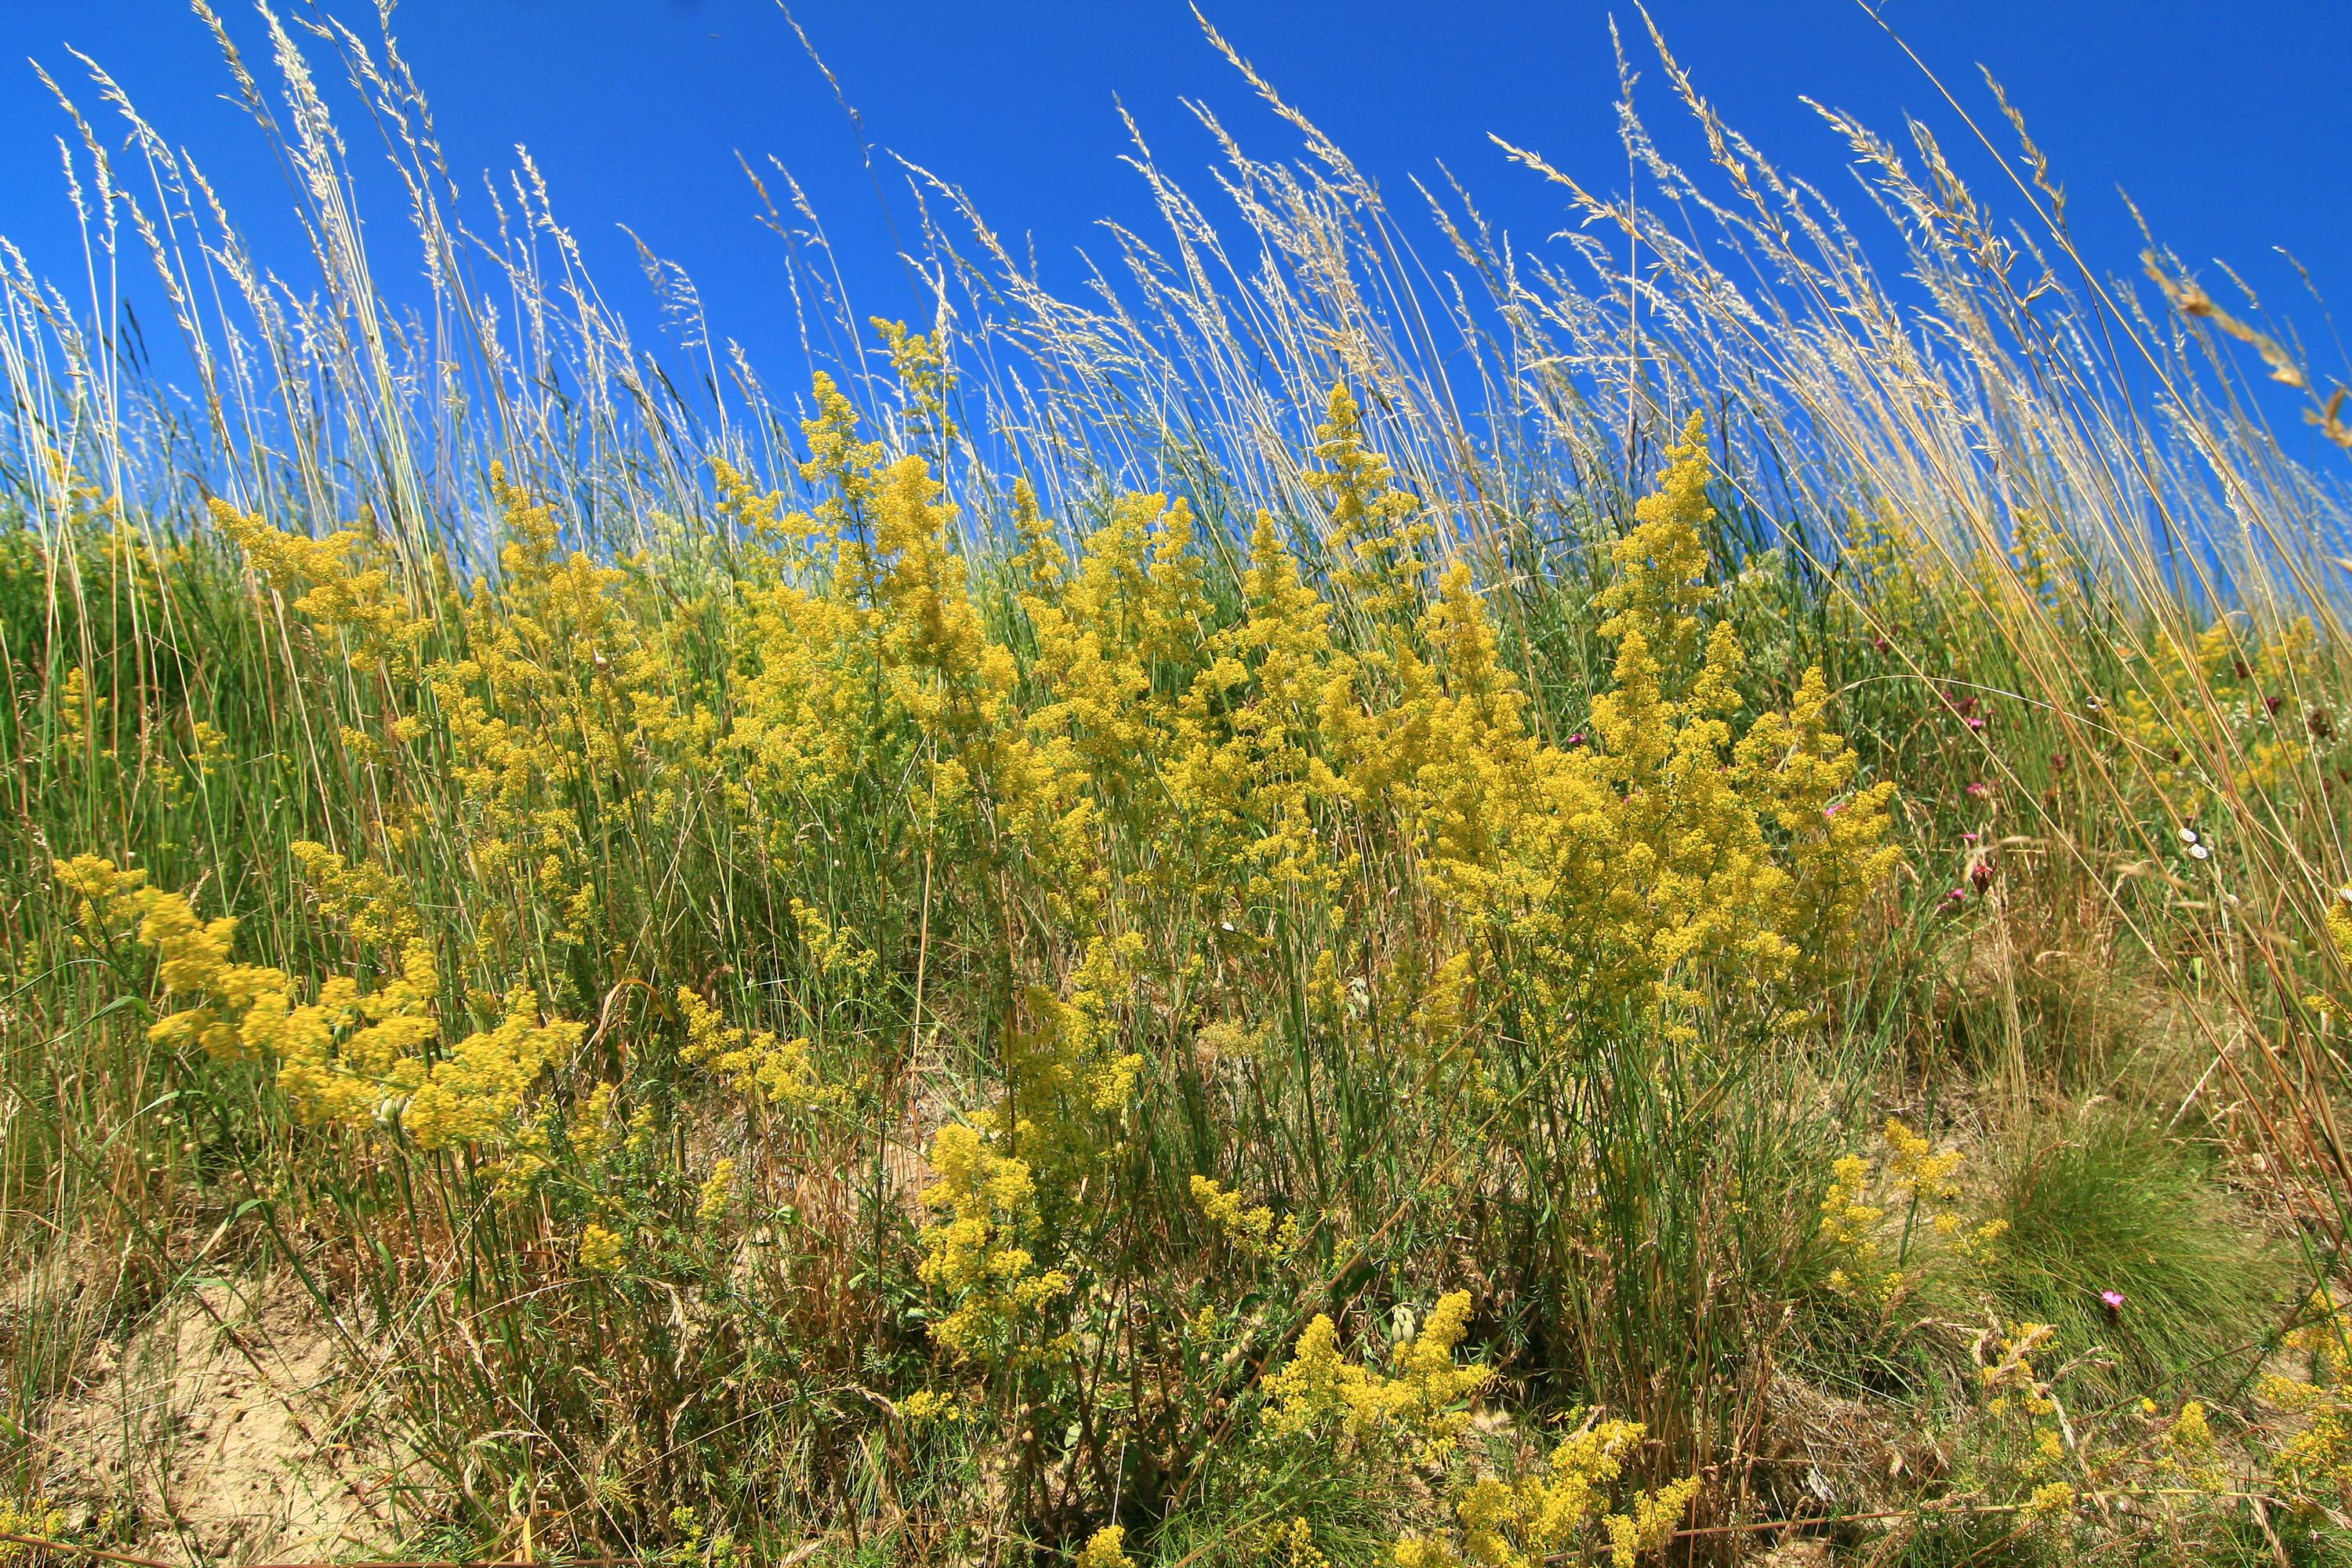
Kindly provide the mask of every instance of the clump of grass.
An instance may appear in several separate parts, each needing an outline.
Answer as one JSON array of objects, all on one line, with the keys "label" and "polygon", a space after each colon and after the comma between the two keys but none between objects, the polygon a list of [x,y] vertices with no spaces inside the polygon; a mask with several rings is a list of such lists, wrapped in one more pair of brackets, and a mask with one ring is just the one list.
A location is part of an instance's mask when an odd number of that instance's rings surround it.
[{"label": "clump of grass", "polygon": [[2076,1351],[2100,1345],[2115,1361],[2112,1386],[2135,1394],[2229,1388],[2249,1377],[2293,1306],[2297,1260],[2216,1182],[2208,1155],[2168,1136],[2142,1115],[2113,1105],[2094,1105],[2074,1114],[2033,1117],[2007,1137],[1990,1160],[1993,1213],[2007,1225],[2003,1244],[1987,1257],[1984,1282],[2010,1318],[2055,1324],[2064,1344]]}]

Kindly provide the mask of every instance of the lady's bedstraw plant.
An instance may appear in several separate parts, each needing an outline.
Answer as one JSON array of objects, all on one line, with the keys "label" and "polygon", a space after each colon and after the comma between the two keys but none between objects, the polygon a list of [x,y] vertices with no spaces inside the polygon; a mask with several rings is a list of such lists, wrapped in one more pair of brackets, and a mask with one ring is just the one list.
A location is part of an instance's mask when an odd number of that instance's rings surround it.
[{"label": "lady's bedstraw plant", "polygon": [[1643,1556],[1661,1553],[1683,1519],[1700,1483],[1686,1477],[1654,1489],[1634,1491],[1622,1511],[1612,1511],[1625,1462],[1645,1436],[1642,1425],[1622,1420],[1590,1421],[1535,1464],[1505,1477],[1486,1471],[1455,1490],[1450,1500],[1459,1529],[1440,1536],[1403,1536],[1392,1549],[1396,1568],[1450,1568],[1467,1563],[1485,1568],[1538,1568],[1570,1552],[1580,1556],[1603,1545],[1612,1568],[1632,1568]]},{"label": "lady's bedstraw plant", "polygon": [[2273,1470],[2305,1508],[2352,1509],[2352,1315],[2333,1290],[2323,1289],[2313,1294],[2296,1326],[2285,1335],[2284,1348],[2293,1363],[2263,1375],[2259,1393],[2284,1418],[2287,1433],[2273,1457]]},{"label": "lady's bedstraw plant", "polygon": [[2007,1221],[1993,1219],[1971,1227],[1954,1206],[1960,1194],[1956,1182],[1964,1159],[1955,1148],[1937,1152],[1929,1141],[1896,1118],[1887,1117],[1881,1132],[1885,1157],[1877,1171],[1861,1153],[1848,1153],[1834,1161],[1822,1207],[1817,1237],[1832,1261],[1825,1281],[1831,1292],[1882,1308],[1916,1282],[1927,1264],[1917,1254],[1930,1238],[1956,1258],[1980,1261],[2007,1232]]},{"label": "lady's bedstraw plant", "polygon": [[[1708,624],[1708,463],[1701,421],[1694,415],[1657,492],[1637,504],[1637,526],[1612,548],[1615,577],[1600,595],[1601,639],[1614,649],[1612,686],[1592,698],[1590,734],[1554,745],[1531,734],[1521,694],[1465,566],[1449,568],[1424,626],[1431,665],[1400,647],[1394,704],[1360,717],[1337,704],[1345,775],[1363,800],[1395,799],[1415,829],[1437,884],[1465,925],[1509,941],[1555,1014],[1626,1004],[1688,1037],[1694,1013],[1735,975],[1742,991],[1768,996],[1826,962],[1831,946],[1899,858],[1888,839],[1891,781],[1853,788],[1859,759],[1830,725],[1831,695],[1818,668],[1804,673],[1790,708],[1736,729],[1744,655],[1727,619]],[[1785,1008],[1778,1022],[1793,1025],[1803,1010]]]},{"label": "lady's bedstraw plant", "polygon": [[921,1278],[953,1302],[952,1310],[931,1324],[932,1338],[961,1360],[1015,1361],[1042,1348],[1033,1334],[1043,1308],[1070,1290],[1071,1278],[1060,1269],[1040,1270],[1027,1244],[1034,1229],[1034,1184],[1027,1164],[992,1150],[993,1129],[954,1122],[939,1131],[929,1155],[939,1180],[923,1194],[923,1202],[941,1216],[921,1231]]},{"label": "lady's bedstraw plant", "polygon": [[88,855],[56,864],[57,884],[76,900],[93,938],[130,933],[156,954],[161,989],[184,1005],[156,1021],[149,1033],[160,1045],[197,1047],[217,1058],[274,1062],[278,1084],[301,1115],[317,1123],[359,1128],[395,1123],[425,1150],[495,1139],[512,1130],[529,1090],[577,1046],[586,1028],[574,1021],[541,1019],[535,992],[523,985],[508,994],[499,1023],[448,1038],[434,1007],[440,992],[430,947],[417,940],[404,945],[399,970],[366,991],[353,975],[330,975],[311,991],[279,969],[235,962],[230,954],[237,922],[230,917],[202,921],[184,896],[146,886],[144,874]]},{"label": "lady's bedstraw plant", "polygon": [[1427,1463],[1450,1455],[1473,1418],[1466,1403],[1490,1382],[1493,1371],[1481,1363],[1456,1364],[1455,1353],[1466,1332],[1473,1300],[1466,1290],[1441,1297],[1417,1332],[1391,1348],[1392,1376],[1346,1358],[1339,1348],[1337,1325],[1328,1314],[1318,1314],[1300,1336],[1288,1363],[1264,1382],[1268,1431],[1287,1438],[1311,1434],[1339,1439],[1347,1448]]}]

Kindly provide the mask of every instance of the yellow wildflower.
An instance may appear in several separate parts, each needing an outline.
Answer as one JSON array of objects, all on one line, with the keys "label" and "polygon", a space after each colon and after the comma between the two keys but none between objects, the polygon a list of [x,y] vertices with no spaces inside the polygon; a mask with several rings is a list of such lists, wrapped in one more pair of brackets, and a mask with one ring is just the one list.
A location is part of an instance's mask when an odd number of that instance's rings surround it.
[{"label": "yellow wildflower", "polygon": [[921,1279],[949,1293],[957,1305],[931,1326],[932,1337],[961,1358],[1005,1352],[1048,1302],[1067,1292],[1071,1280],[1061,1270],[1035,1271],[1034,1255],[1021,1243],[1031,1216],[1035,1187],[1028,1166],[1022,1161],[997,1153],[989,1146],[992,1130],[967,1122],[951,1122],[939,1129],[928,1156],[939,1180],[921,1195],[926,1207],[945,1210],[948,1217],[923,1227],[919,1237],[924,1255],[919,1270]]},{"label": "yellow wildflower", "polygon": [[1293,1254],[1300,1242],[1296,1216],[1286,1215],[1277,1227],[1272,1209],[1265,1205],[1245,1208],[1240,1193],[1225,1190],[1213,1179],[1196,1174],[1191,1180],[1191,1194],[1204,1215],[1236,1248],[1250,1256],[1278,1260]]},{"label": "yellow wildflower", "polygon": [[1123,1548],[1125,1532],[1123,1527],[1115,1524],[1105,1526],[1094,1532],[1076,1556],[1076,1568],[1133,1568],[1133,1560]]},{"label": "yellow wildflower", "polygon": [[584,1272],[600,1274],[615,1272],[623,1266],[625,1256],[625,1245],[622,1237],[601,1224],[592,1222],[583,1229],[578,1244],[577,1254],[580,1267]]},{"label": "yellow wildflower", "polygon": [[1352,1444],[1375,1438],[1406,1445],[1409,1452],[1434,1456],[1449,1452],[1470,1421],[1470,1412],[1458,1406],[1491,1381],[1492,1371],[1483,1364],[1455,1365],[1454,1352],[1466,1331],[1472,1302],[1468,1291],[1456,1291],[1441,1298],[1418,1334],[1393,1348],[1394,1377],[1346,1360],[1339,1351],[1336,1324],[1328,1314],[1318,1314],[1300,1336],[1289,1363],[1265,1381],[1264,1389],[1273,1406],[1267,1419],[1273,1431],[1290,1436],[1325,1428],[1336,1420],[1339,1432]]},{"label": "yellow wildflower", "polygon": [[823,1092],[814,1070],[810,1043],[806,1038],[784,1039],[772,1031],[753,1031],[726,1024],[718,1011],[689,988],[680,986],[674,996],[686,1026],[687,1040],[680,1053],[687,1061],[708,1068],[740,1091],[757,1094],[771,1102],[789,1106],[806,1105],[820,1099]]},{"label": "yellow wildflower", "polygon": [[733,1159],[723,1158],[716,1162],[709,1175],[699,1188],[696,1216],[698,1225],[708,1227],[724,1216],[731,1206],[737,1163]]}]

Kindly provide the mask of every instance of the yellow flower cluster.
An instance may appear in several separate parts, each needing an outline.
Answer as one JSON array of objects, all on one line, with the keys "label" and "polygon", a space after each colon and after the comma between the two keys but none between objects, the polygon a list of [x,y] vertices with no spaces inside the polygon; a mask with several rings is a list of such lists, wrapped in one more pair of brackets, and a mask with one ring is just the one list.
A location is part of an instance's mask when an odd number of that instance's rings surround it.
[{"label": "yellow flower cluster", "polygon": [[733,1204],[737,1163],[733,1158],[722,1158],[715,1163],[710,1173],[698,1190],[695,1218],[699,1226],[709,1227],[725,1216]]},{"label": "yellow flower cluster", "polygon": [[2265,1375],[2258,1387],[2262,1397],[2297,1424],[2272,1458],[2272,1472],[2291,1495],[2311,1505],[2335,1508],[2352,1507],[2352,1311],[2328,1289],[2314,1292],[2297,1326],[2284,1336],[2284,1349],[2304,1359],[2303,1376],[2275,1371]]},{"label": "yellow flower cluster", "polygon": [[319,900],[321,912],[340,924],[360,943],[397,949],[420,936],[422,926],[406,883],[381,865],[372,862],[350,863],[325,845],[297,839],[289,850]]},{"label": "yellow flower cluster", "polygon": [[1304,481],[1329,503],[1328,546],[1334,557],[1331,581],[1360,612],[1378,617],[1417,609],[1423,595],[1419,579],[1426,565],[1423,555],[1436,535],[1433,524],[1414,521],[1423,510],[1419,500],[1392,486],[1392,470],[1384,457],[1362,439],[1360,409],[1344,384],[1336,384],[1328,393],[1326,421],[1318,426],[1314,456],[1329,468],[1305,473]]},{"label": "yellow flower cluster", "polygon": [[1286,1523],[1276,1523],[1268,1531],[1265,1554],[1268,1561],[1281,1568],[1330,1568],[1330,1560],[1317,1543],[1312,1524],[1304,1516],[1295,1516]]},{"label": "yellow flower cluster", "polygon": [[1862,1201],[1872,1179],[1869,1163],[1859,1154],[1847,1154],[1832,1163],[1830,1185],[1822,1202],[1819,1237],[1843,1259],[1828,1276],[1829,1288],[1841,1294],[1860,1294],[1874,1300],[1883,1299],[1900,1280],[1900,1275],[1885,1269],[1875,1234],[1885,1209]]},{"label": "yellow flower cluster", "polygon": [[397,1121],[421,1147],[437,1149],[498,1137],[510,1130],[530,1089],[549,1068],[570,1055],[585,1031],[577,1022],[540,1022],[535,993],[525,987],[509,994],[501,1023],[444,1046],[433,1006],[439,989],[431,950],[419,940],[404,944],[400,969],[367,993],[352,975],[329,976],[308,1004],[296,999],[300,987],[280,969],[236,963],[229,957],[236,923],[232,918],[200,921],[187,897],[145,886],[144,873],[84,855],[54,867],[58,886],[75,898],[86,925],[99,931],[128,929],[156,952],[164,992],[192,1004],[153,1024],[151,1037],[164,1046],[194,1046],[226,1059],[269,1058],[277,1063],[277,1081],[302,1115],[317,1123],[359,1127]]},{"label": "yellow flower cluster", "polygon": [[1331,1431],[1353,1447],[1377,1441],[1423,1457],[1448,1453],[1473,1418],[1463,1404],[1486,1386],[1493,1375],[1485,1364],[1456,1365],[1454,1353],[1466,1331],[1473,1300],[1465,1290],[1442,1296],[1417,1333],[1392,1348],[1393,1377],[1345,1359],[1339,1348],[1337,1326],[1328,1314],[1318,1314],[1302,1333],[1287,1363],[1264,1382],[1263,1390],[1270,1403],[1267,1427],[1280,1436]]},{"label": "yellow flower cluster", "polygon": [[[66,1520],[63,1510],[34,1500],[19,1501],[0,1496],[0,1534],[49,1540],[65,1528]],[[20,1542],[0,1540],[0,1564],[22,1559],[30,1549]]]},{"label": "yellow flower cluster", "polygon": [[[421,590],[395,584],[378,544],[350,530],[316,541],[214,501],[215,525],[241,546],[250,565],[318,631],[343,637],[352,667],[383,677],[369,684],[377,709],[339,727],[346,752],[365,765],[414,758],[458,788],[468,872],[486,888],[475,917],[478,952],[495,963],[535,924],[567,946],[585,942],[601,912],[595,847],[583,840],[582,800],[596,800],[598,821],[657,838],[686,795],[706,787],[691,765],[695,747],[715,737],[715,721],[680,702],[681,674],[660,618],[629,598],[646,589],[626,569],[559,552],[555,513],[493,466],[489,485],[507,531],[497,585],[477,580],[468,598],[446,592],[436,653],[435,623],[410,605]],[[386,869],[352,867],[345,875],[396,881]],[[413,803],[394,790],[386,809],[407,810]]]},{"label": "yellow flower cluster", "polygon": [[1896,1118],[1888,1117],[1881,1131],[1887,1149],[1887,1173],[1900,1196],[1909,1202],[1945,1203],[1956,1196],[1954,1178],[1964,1161],[1957,1148],[1936,1153],[1930,1142]]},{"label": "yellow flower cluster", "polygon": [[964,1409],[955,1399],[934,1389],[926,1388],[915,1391],[898,1403],[898,1412],[907,1421],[919,1426],[933,1423],[960,1421],[965,1416]]},{"label": "yellow flower cluster", "polygon": [[688,1061],[706,1068],[745,1094],[755,1094],[770,1103],[789,1107],[811,1104],[823,1097],[823,1089],[816,1077],[809,1041],[804,1038],[783,1039],[772,1031],[753,1031],[726,1024],[719,1012],[689,988],[679,987],[675,999],[686,1026],[687,1038],[681,1053]]},{"label": "yellow flower cluster", "polygon": [[1607,1542],[1612,1568],[1633,1568],[1640,1557],[1663,1552],[1699,1487],[1695,1477],[1637,1493],[1623,1511],[1610,1511],[1626,1457],[1646,1435],[1641,1423],[1606,1419],[1569,1436],[1531,1469],[1507,1479],[1485,1472],[1465,1487],[1455,1503],[1459,1538],[1405,1536],[1393,1549],[1397,1568],[1452,1568],[1465,1562],[1485,1568],[1539,1568],[1553,1558],[1586,1546],[1596,1528]]},{"label": "yellow flower cluster", "polygon": [[[1826,1280],[1832,1291],[1883,1306],[1916,1278],[1889,1256],[1882,1234],[1890,1221],[1890,1205],[1868,1202],[1875,1177],[1870,1162],[1859,1154],[1846,1154],[1832,1163],[1828,1188],[1822,1204],[1818,1237],[1836,1260]],[[2007,1221],[1994,1219],[1970,1228],[1961,1215],[1947,1207],[1959,1197],[1956,1178],[1964,1158],[1956,1148],[1936,1152],[1930,1142],[1896,1118],[1888,1117],[1880,1133],[1885,1151],[1884,1174],[1906,1236],[1915,1220],[1926,1219],[1927,1233],[1942,1239],[1962,1258],[1981,1259],[2007,1231]]]},{"label": "yellow flower cluster", "polygon": [[1105,1121],[1127,1108],[1145,1062],[1140,1053],[1117,1051],[1111,1044],[1110,994],[1123,969],[1141,952],[1142,938],[1131,932],[1121,939],[1093,938],[1073,978],[1067,1000],[1045,986],[1031,985],[1022,991],[1028,1025],[1011,1033],[1005,1050],[1005,1096],[995,1122],[1011,1128],[1015,1143],[1034,1168],[1059,1178],[1073,1174],[1107,1150],[1099,1131]]},{"label": "yellow flower cluster", "polygon": [[957,434],[946,405],[953,380],[938,348],[927,335],[910,331],[904,323],[877,317],[868,320],[882,339],[902,388],[908,435],[918,443],[941,449]]},{"label": "yellow flower cluster", "polygon": [[2072,1512],[2076,1500],[2076,1489],[2070,1482],[2052,1481],[2037,1486],[2021,1507],[2027,1519],[2047,1521],[2062,1518]]},{"label": "yellow flower cluster", "polygon": [[2054,1328],[2048,1324],[2027,1322],[2015,1325],[2011,1331],[2000,1339],[2000,1357],[1979,1369],[1983,1387],[1993,1395],[1988,1407],[1995,1415],[2005,1414],[2013,1406],[2036,1418],[2055,1414],[2057,1407],[2050,1386],[2038,1377],[2031,1357],[2056,1337]]},{"label": "yellow flower cluster", "polygon": [[290,606],[316,626],[338,629],[348,636],[348,655],[354,666],[388,663],[404,669],[411,667],[429,628],[401,599],[379,541],[354,530],[342,530],[320,540],[275,529],[256,515],[244,513],[218,496],[207,500],[211,520],[220,532],[236,542],[257,572],[283,592],[294,592]]},{"label": "yellow flower cluster", "polygon": [[1467,920],[1518,940],[1567,1005],[1627,1001],[1671,1019],[1697,1006],[1717,979],[1776,984],[1827,959],[1830,944],[1893,868],[1898,854],[1887,842],[1891,783],[1853,789],[1858,759],[1829,725],[1830,693],[1818,670],[1806,672],[1790,708],[1734,732],[1744,655],[1727,620],[1706,624],[1709,466],[1701,423],[1694,416],[1657,492],[1637,503],[1637,526],[1612,548],[1616,578],[1600,595],[1601,637],[1615,647],[1612,688],[1593,697],[1591,737],[1554,746],[1528,733],[1521,694],[1465,565],[1449,568],[1422,628],[1429,663],[1405,643],[1395,652],[1391,703],[1364,710],[1352,668],[1331,675],[1323,708],[1339,773],[1360,804],[1393,801],[1414,826],[1438,884]]},{"label": "yellow flower cluster", "polygon": [[1224,1189],[1212,1178],[1196,1174],[1191,1180],[1191,1194],[1204,1215],[1234,1247],[1249,1256],[1276,1261],[1290,1257],[1298,1248],[1300,1238],[1296,1215],[1285,1215],[1277,1226],[1272,1208],[1263,1205],[1245,1208],[1241,1194]]},{"label": "yellow flower cluster", "polygon": [[100,728],[109,699],[90,692],[86,670],[78,665],[68,670],[57,692],[58,747],[63,760],[69,761],[80,753],[89,752],[105,761],[114,757],[112,749],[100,743]]},{"label": "yellow flower cluster", "polygon": [[2225,1468],[2220,1446],[2209,1420],[2207,1407],[2201,1401],[2189,1400],[2164,1427],[2158,1437],[2155,1458],[2158,1471],[2167,1481],[2215,1495],[2230,1489],[2231,1480]]},{"label": "yellow flower cluster", "polygon": [[518,987],[506,997],[504,1018],[492,1029],[473,1033],[446,1048],[410,1098],[401,1120],[408,1133],[425,1148],[441,1148],[497,1137],[509,1126],[520,1110],[528,1091],[544,1073],[569,1057],[585,1033],[585,1026],[567,1019],[540,1023],[536,994],[530,987]]},{"label": "yellow flower cluster", "polygon": [[932,1338],[961,1358],[993,1356],[1011,1351],[1045,1306],[1070,1289],[1070,1278],[1059,1269],[1038,1272],[1024,1240],[1031,1217],[1035,1184],[1026,1163],[992,1150],[992,1130],[961,1121],[941,1126],[931,1145],[929,1159],[938,1179],[921,1196],[926,1207],[946,1211],[946,1217],[922,1228],[920,1278],[955,1300],[952,1310],[931,1325]]},{"label": "yellow flower cluster", "polygon": [[[1072,558],[1024,486],[1015,489],[1014,626],[993,631],[949,541],[956,515],[924,461],[861,439],[847,399],[821,380],[801,476],[819,500],[801,513],[721,468],[721,510],[763,553],[731,625],[743,668],[720,747],[740,764],[732,791],[783,867],[803,862],[818,821],[877,790],[903,797],[921,842],[956,855],[987,899],[1023,911],[1012,941],[1076,954],[1070,983],[1022,988],[1008,1057],[1004,1135],[1051,1188],[1101,1148],[1100,1119],[1129,1099],[1141,1061],[1113,1044],[1112,980],[1206,930],[1243,934],[1270,902],[1297,893],[1331,915],[1335,945],[1357,942],[1341,893],[1369,855],[1386,857],[1409,895],[1433,894],[1430,948],[1382,945],[1361,959],[1370,1005],[1327,1010],[1346,1027],[1416,1056],[1451,1049],[1465,1026],[1480,952],[1504,945],[1562,1017],[1625,1004],[1685,1035],[1701,999],[1782,998],[1771,1014],[1793,1024],[1786,984],[1832,963],[1836,941],[1892,868],[1886,784],[1857,787],[1858,759],[1830,725],[1831,692],[1817,671],[1800,679],[1789,707],[1737,728],[1742,655],[1707,586],[1708,459],[1696,422],[1615,557],[1602,634],[1616,650],[1612,687],[1594,698],[1591,739],[1539,740],[1471,572],[1458,562],[1429,590],[1431,528],[1367,439],[1354,398],[1335,387],[1306,481],[1332,509],[1328,592],[1311,579],[1270,514],[1255,519],[1234,615],[1219,625],[1190,507],[1158,494],[1118,497]],[[912,409],[937,396],[930,350],[892,330]],[[1149,930],[1128,901],[1148,895],[1171,923]]]},{"label": "yellow flower cluster", "polygon": [[1076,1555],[1076,1568],[1133,1568],[1133,1561],[1124,1549],[1125,1531],[1120,1525],[1106,1525],[1093,1533]]},{"label": "yellow flower cluster", "polygon": [[618,1270],[625,1260],[625,1243],[619,1234],[601,1224],[592,1222],[583,1229],[578,1244],[577,1258],[582,1271],[593,1274],[609,1274]]},{"label": "yellow flower cluster", "polygon": [[2187,647],[2169,634],[2158,637],[2152,654],[2114,710],[2113,723],[2135,775],[2147,779],[2167,808],[2181,821],[2197,821],[2218,804],[2222,774],[2234,774],[2235,792],[2256,796],[2286,786],[2311,756],[2305,710],[2297,695],[2311,689],[2318,642],[2308,620],[2297,620],[2247,647],[2248,635],[2228,620],[2217,621]]}]

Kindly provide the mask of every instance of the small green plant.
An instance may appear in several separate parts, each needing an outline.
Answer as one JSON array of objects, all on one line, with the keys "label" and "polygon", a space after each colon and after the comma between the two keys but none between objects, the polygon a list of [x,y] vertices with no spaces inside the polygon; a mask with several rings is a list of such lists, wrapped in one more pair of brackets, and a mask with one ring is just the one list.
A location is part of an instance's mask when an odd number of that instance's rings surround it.
[{"label": "small green plant", "polygon": [[2068,1344],[2103,1346],[2114,1361],[2113,1385],[2132,1393],[2231,1387],[2255,1365],[2291,1302],[2294,1274],[2288,1258],[2211,1180],[2209,1161],[2126,1110],[2095,1106],[2072,1116],[2038,1118],[2022,1126],[1991,1159],[1992,1207],[2008,1230],[1983,1263],[1985,1285],[2011,1316],[2057,1324]]}]

